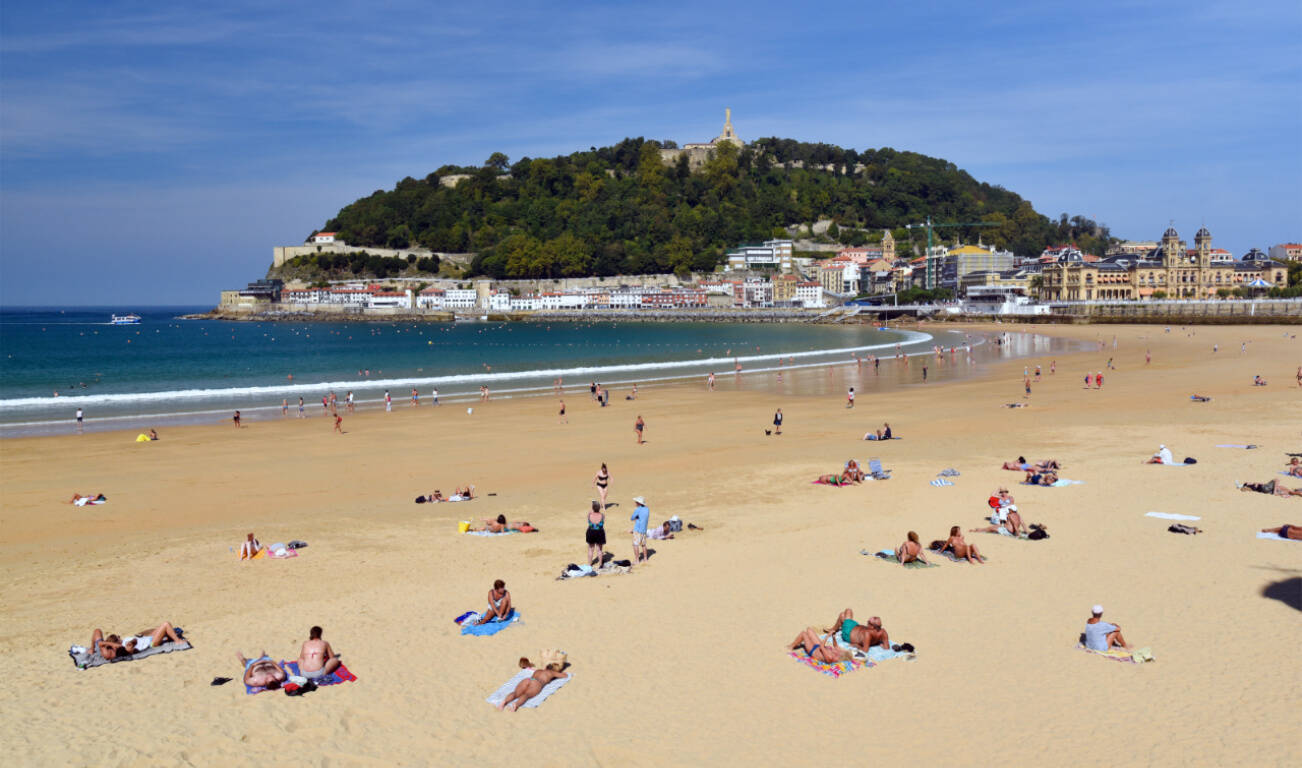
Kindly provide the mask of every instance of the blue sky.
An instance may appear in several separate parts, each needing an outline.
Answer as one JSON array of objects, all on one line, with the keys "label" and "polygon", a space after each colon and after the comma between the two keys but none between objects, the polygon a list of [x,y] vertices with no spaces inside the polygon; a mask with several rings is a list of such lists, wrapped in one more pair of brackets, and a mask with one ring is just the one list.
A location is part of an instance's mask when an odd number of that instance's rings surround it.
[{"label": "blue sky", "polygon": [[1172,219],[1187,240],[1202,223],[1234,254],[1302,238],[1302,5],[1295,0],[1252,3],[1129,2],[669,3],[264,3],[55,2],[0,4],[0,304],[202,304],[265,273],[273,245],[298,243],[345,204],[409,175],[420,178],[443,164],[478,164],[496,150],[511,157],[555,155],[635,136],[692,141],[715,136],[727,105],[742,139],[774,135],[860,148],[891,146],[946,158],[980,179],[1012,188],[1050,217],[1064,211],[1096,218],[1124,238],[1155,239]]}]

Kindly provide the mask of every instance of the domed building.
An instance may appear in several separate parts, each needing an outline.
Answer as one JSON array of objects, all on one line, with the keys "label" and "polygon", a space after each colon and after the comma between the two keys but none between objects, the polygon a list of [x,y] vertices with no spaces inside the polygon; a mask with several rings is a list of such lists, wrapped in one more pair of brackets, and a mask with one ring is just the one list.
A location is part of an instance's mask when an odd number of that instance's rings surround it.
[{"label": "domed building", "polygon": [[1205,226],[1195,234],[1193,250],[1188,249],[1172,225],[1163,234],[1158,246],[1145,256],[1117,255],[1093,262],[1079,261],[1063,261],[1045,266],[1042,271],[1041,301],[1064,301],[1130,300],[1151,298],[1190,299],[1218,298],[1218,290],[1242,287],[1256,280],[1282,286],[1287,284],[1287,268],[1256,250],[1239,261],[1225,260],[1217,257],[1218,251],[1212,248],[1212,235]]}]

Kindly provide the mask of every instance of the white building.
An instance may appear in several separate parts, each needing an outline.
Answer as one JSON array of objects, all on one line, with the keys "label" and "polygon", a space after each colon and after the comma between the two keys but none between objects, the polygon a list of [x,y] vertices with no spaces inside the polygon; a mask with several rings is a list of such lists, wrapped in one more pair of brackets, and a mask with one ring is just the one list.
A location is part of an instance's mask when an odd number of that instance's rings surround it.
[{"label": "white building", "polygon": [[725,270],[777,270],[787,274],[793,270],[793,240],[768,240],[759,245],[744,244],[737,249],[727,254]]},{"label": "white building", "polygon": [[431,286],[424,289],[416,298],[416,305],[418,309],[441,310],[444,308],[444,298],[445,292],[443,289]]},{"label": "white building", "polygon": [[510,311],[511,307],[511,296],[508,292],[502,291],[494,291],[490,296],[488,309],[495,311]]},{"label": "white building", "polygon": [[478,291],[472,288],[468,289],[453,288],[445,290],[444,297],[443,308],[448,310],[463,309],[475,309],[478,305]]},{"label": "white building", "polygon": [[337,233],[333,232],[319,232],[312,237],[311,241],[316,244],[342,242],[336,240]]},{"label": "white building", "polygon": [[527,294],[517,297],[512,297],[509,302],[511,311],[533,311],[540,310],[542,306],[541,300],[537,294]]},{"label": "white building", "polygon": [[327,303],[334,304],[364,306],[368,306],[370,302],[371,290],[356,288],[335,288],[330,290]]},{"label": "white building", "polygon": [[637,309],[642,307],[642,294],[639,292],[620,290],[611,293],[609,297],[609,306],[613,309]]},{"label": "white building", "polygon": [[375,291],[370,293],[370,297],[367,307],[373,309],[387,308],[398,309],[412,309],[412,291],[406,291]]},{"label": "white building", "polygon": [[823,297],[823,290],[820,283],[811,281],[798,283],[795,289],[794,299],[805,308],[821,308],[826,306]]}]

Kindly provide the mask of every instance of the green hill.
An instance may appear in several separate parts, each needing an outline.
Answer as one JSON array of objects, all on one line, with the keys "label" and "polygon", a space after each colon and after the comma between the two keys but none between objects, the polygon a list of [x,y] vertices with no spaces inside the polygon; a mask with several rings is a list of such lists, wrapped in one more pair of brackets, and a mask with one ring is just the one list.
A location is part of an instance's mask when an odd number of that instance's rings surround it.
[{"label": "green hill", "polygon": [[[444,167],[422,180],[406,177],[391,191],[378,191],[343,208],[325,227],[352,245],[476,253],[470,272],[495,277],[549,277],[699,271],[713,270],[726,250],[741,243],[788,236],[787,228],[827,218],[835,223],[826,237],[850,245],[876,242],[884,229],[893,229],[900,254],[912,244],[919,255],[926,236],[900,228],[931,216],[934,221],[997,222],[997,227],[939,230],[941,239],[974,242],[979,238],[1023,255],[1038,254],[1046,245],[1075,241],[1087,252],[1101,253],[1109,239],[1108,230],[1081,216],[1050,221],[1014,192],[976,180],[947,160],[887,148],[859,151],[768,137],[740,149],[723,143],[703,167],[690,172],[685,157],[672,167],[661,163],[659,142],[637,138],[608,147],[543,159],[523,159],[513,164],[496,152],[483,167]],[[468,175],[453,186],[439,180],[455,173]]]}]

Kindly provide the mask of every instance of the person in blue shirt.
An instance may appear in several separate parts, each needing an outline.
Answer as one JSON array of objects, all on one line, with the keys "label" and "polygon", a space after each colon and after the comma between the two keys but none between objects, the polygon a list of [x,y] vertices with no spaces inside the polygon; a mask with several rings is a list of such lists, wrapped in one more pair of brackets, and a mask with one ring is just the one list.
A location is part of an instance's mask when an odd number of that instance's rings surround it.
[{"label": "person in blue shirt", "polygon": [[1102,621],[1103,606],[1095,604],[1092,609],[1092,617],[1087,620],[1085,631],[1085,646],[1091,650],[1100,651],[1107,651],[1114,647],[1130,650],[1130,646],[1125,641],[1117,625]]},{"label": "person in blue shirt", "polygon": [[634,528],[632,534],[632,541],[635,559],[638,564],[644,562],[648,559],[647,548],[649,513],[649,509],[646,505],[645,499],[641,496],[632,498],[636,505],[635,509],[630,519],[634,522]]}]

